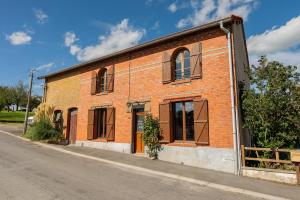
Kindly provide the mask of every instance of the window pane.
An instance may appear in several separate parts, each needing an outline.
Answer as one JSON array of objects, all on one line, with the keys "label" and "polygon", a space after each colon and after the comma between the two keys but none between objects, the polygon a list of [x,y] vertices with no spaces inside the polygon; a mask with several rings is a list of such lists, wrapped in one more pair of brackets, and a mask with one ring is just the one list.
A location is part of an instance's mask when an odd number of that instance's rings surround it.
[{"label": "window pane", "polygon": [[100,92],[102,92],[106,91],[107,81],[107,71],[106,70],[102,72],[100,76]]},{"label": "window pane", "polygon": [[96,124],[96,137],[98,138],[102,138],[106,137],[106,109],[96,109],[95,112],[97,121]]},{"label": "window pane", "polygon": [[194,140],[194,115],[193,106],[193,102],[185,102],[185,106],[186,122],[186,140]]},{"label": "window pane", "polygon": [[184,53],[184,78],[190,78],[190,55],[189,51],[185,50]]},{"label": "window pane", "polygon": [[175,103],[173,104],[174,108],[174,139],[177,140],[182,140],[183,138],[183,118],[182,107],[183,107],[181,102],[179,103]]},{"label": "window pane", "polygon": [[176,58],[175,64],[176,62],[175,75],[175,79],[178,80],[182,79],[182,65],[181,61],[182,53],[179,53]]}]

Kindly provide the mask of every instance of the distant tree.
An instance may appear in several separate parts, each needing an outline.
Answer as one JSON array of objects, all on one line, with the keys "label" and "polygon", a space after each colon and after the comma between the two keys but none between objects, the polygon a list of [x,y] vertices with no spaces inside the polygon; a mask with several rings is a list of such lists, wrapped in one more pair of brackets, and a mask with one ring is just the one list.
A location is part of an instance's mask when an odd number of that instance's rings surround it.
[{"label": "distant tree", "polygon": [[11,89],[13,89],[13,102],[16,106],[16,110],[18,110],[20,105],[24,105],[26,104],[27,94],[26,86],[24,85],[23,81],[19,81],[17,85]]},{"label": "distant tree", "polygon": [[31,111],[35,108],[36,108],[40,105],[42,101],[42,97],[40,96],[32,96],[31,99],[30,107],[30,111]]},{"label": "distant tree", "polygon": [[273,148],[295,148],[297,141],[297,136],[299,142],[300,134],[300,100],[299,75],[295,66],[285,66],[277,61],[268,62],[266,57],[262,56],[259,62],[258,66],[252,66],[250,74],[251,89],[243,92],[242,99],[243,97],[242,105],[245,123],[245,127],[249,128],[253,136],[253,142],[255,146]]},{"label": "distant tree", "polygon": [[5,107],[5,103],[3,93],[3,87],[0,86],[0,111]]},{"label": "distant tree", "polygon": [[14,102],[13,99],[13,94],[14,92],[12,88],[11,87],[3,86],[5,87],[0,87],[0,97],[1,101],[3,104],[3,105],[7,107],[7,111],[9,112],[10,111],[10,107],[13,103]]}]

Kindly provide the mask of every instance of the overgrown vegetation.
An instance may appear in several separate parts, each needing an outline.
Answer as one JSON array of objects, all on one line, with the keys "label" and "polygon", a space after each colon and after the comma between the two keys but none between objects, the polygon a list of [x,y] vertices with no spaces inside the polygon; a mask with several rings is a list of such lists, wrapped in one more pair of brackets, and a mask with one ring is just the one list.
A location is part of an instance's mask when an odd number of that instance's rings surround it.
[{"label": "overgrown vegetation", "polygon": [[53,119],[54,110],[54,106],[49,105],[44,103],[43,103],[38,106],[34,116],[34,121],[33,125],[31,125],[25,135],[24,134],[25,137],[35,141],[42,141],[40,140],[46,141],[52,143],[58,143],[65,139],[61,130],[56,129],[52,121]]},{"label": "overgrown vegetation", "polygon": [[250,73],[251,89],[244,92],[243,97],[243,108],[245,116],[245,126],[250,129],[253,136],[254,145],[259,147],[278,148],[295,148],[297,139],[300,135],[300,99],[299,74],[296,70],[296,67],[290,66],[285,66],[278,62],[267,62],[266,57],[261,57],[258,67],[254,66],[253,65]]},{"label": "overgrown vegetation", "polygon": [[[250,89],[243,92],[242,99],[243,99],[242,104],[245,126],[250,130],[252,137],[252,145],[257,147],[270,148],[288,148],[293,149],[299,147],[300,129],[300,98],[299,75],[295,66],[285,66],[277,61],[268,62],[266,57],[262,56],[258,63],[258,66],[252,66],[249,76],[251,85]],[[257,163],[260,167],[275,168],[288,168],[282,165],[278,166],[278,164],[263,162]],[[256,157],[265,158],[272,158],[275,156],[273,152],[265,152],[261,154],[256,153]],[[287,155],[281,155],[281,159],[289,159]]]},{"label": "overgrown vegetation", "polygon": [[160,131],[159,120],[156,118],[152,118],[154,117],[150,114],[148,114],[145,116],[144,129],[143,140],[148,149],[147,150],[147,154],[148,154],[150,158],[157,159],[158,155],[158,153],[161,149],[161,146],[159,142],[160,136]]}]

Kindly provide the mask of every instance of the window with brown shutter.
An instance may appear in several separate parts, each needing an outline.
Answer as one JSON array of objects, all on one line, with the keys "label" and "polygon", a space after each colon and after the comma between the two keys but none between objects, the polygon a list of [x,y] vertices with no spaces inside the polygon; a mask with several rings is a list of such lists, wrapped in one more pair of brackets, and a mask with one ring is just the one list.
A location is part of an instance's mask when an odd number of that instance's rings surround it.
[{"label": "window with brown shutter", "polygon": [[192,46],[192,48],[190,61],[191,63],[191,79],[197,79],[202,77],[202,45],[201,43],[197,43]]},{"label": "window with brown shutter", "polygon": [[96,94],[97,90],[97,73],[94,71],[92,71],[91,76],[91,94],[94,95]]},{"label": "window with brown shutter", "polygon": [[196,144],[203,145],[208,145],[209,143],[209,133],[208,114],[208,101],[206,100],[201,99],[197,99],[195,100],[194,101],[194,122],[195,140]]},{"label": "window with brown shutter", "polygon": [[89,111],[88,109],[88,116],[87,131],[87,139],[90,140],[94,139],[94,131],[95,133],[94,128],[94,110],[90,109]]},{"label": "window with brown shutter", "polygon": [[113,65],[109,67],[108,66],[107,73],[108,71],[107,76],[107,91],[109,92],[113,92],[114,84],[114,65]]},{"label": "window with brown shutter", "polygon": [[171,114],[172,108],[171,103],[163,102],[165,103],[160,103],[159,108],[159,116],[160,122],[161,138],[161,142],[163,143],[167,143],[171,142],[171,134],[172,130],[171,125]]},{"label": "window with brown shutter", "polygon": [[172,81],[172,73],[171,62],[171,58],[168,52],[164,51],[166,52],[163,52],[162,57],[162,81],[164,84],[169,83]]},{"label": "window with brown shutter", "polygon": [[108,109],[107,107],[106,114],[107,112],[106,117],[106,135],[107,141],[114,141],[115,137],[115,109],[113,107],[109,107]]}]

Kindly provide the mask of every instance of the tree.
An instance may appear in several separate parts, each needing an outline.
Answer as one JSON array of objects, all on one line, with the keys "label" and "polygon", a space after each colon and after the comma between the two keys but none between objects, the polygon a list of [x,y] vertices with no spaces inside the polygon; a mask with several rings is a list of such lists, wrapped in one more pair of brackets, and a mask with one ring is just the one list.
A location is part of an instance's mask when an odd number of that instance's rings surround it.
[{"label": "tree", "polygon": [[3,87],[0,86],[0,111],[5,107],[5,103],[3,93]]},{"label": "tree", "polygon": [[8,113],[10,109],[10,107],[13,103],[13,89],[9,87],[5,86],[4,87],[0,87],[0,98],[3,103],[3,105],[7,107]]},{"label": "tree", "polygon": [[30,109],[28,110],[32,111],[35,107],[36,108],[40,105],[42,101],[42,97],[40,96],[32,96],[31,98]]},{"label": "tree", "polygon": [[24,81],[19,81],[17,85],[14,87],[13,88],[13,102],[16,106],[16,110],[18,110],[20,105],[25,105],[26,103],[27,95],[27,91],[25,86],[23,82]]},{"label": "tree", "polygon": [[266,57],[262,56],[259,62],[258,66],[252,66],[249,76],[250,78],[251,88],[248,90],[243,92],[242,99],[243,99],[242,103],[245,125],[251,132],[253,137],[253,144],[258,147],[277,148],[295,148],[296,143],[300,136],[300,100],[299,79],[299,75],[295,66],[285,66],[277,61],[268,62]]}]

